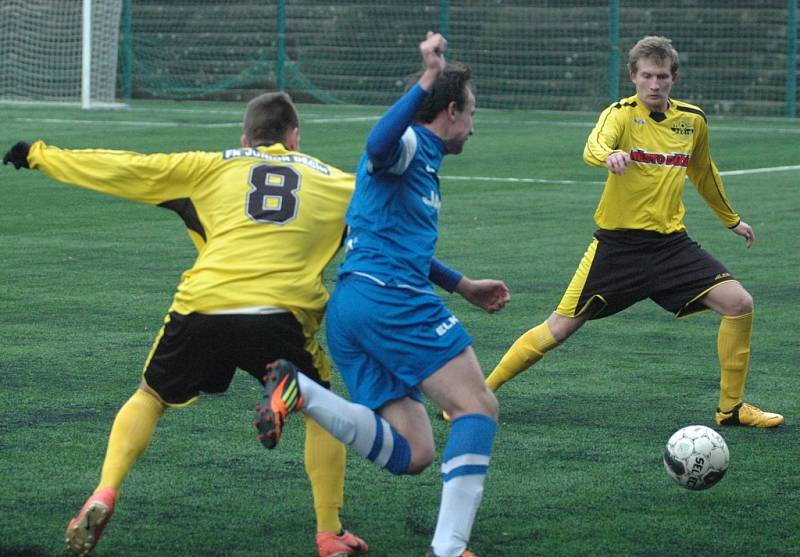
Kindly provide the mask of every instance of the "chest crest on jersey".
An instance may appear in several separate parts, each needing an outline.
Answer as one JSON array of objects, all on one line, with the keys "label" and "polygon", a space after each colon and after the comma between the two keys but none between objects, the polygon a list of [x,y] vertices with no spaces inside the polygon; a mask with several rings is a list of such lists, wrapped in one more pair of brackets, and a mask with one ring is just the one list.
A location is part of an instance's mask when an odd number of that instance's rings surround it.
[{"label": "chest crest on jersey", "polygon": [[688,136],[694,134],[694,128],[691,122],[686,120],[679,120],[671,125],[670,128],[672,131],[674,133],[681,136]]}]

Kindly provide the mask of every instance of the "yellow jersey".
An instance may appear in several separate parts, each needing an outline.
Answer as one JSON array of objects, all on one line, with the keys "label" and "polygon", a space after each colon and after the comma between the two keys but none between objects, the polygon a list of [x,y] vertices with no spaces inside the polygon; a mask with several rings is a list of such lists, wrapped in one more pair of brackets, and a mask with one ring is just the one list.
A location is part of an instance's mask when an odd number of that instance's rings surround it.
[{"label": "yellow jersey", "polygon": [[609,174],[595,214],[595,222],[599,228],[611,230],[650,230],[665,234],[686,230],[683,221],[685,208],[682,200],[686,176],[690,179],[704,200],[727,227],[733,227],[741,220],[726,196],[720,174],[710,155],[707,121],[704,112],[694,105],[670,99],[667,111],[663,113],[652,113],[636,96],[632,96],[611,105],[602,112],[585,145],[583,157],[587,164],[604,168],[607,157],[616,151],[630,153],[631,161],[623,175]]},{"label": "yellow jersey", "polygon": [[193,266],[183,273],[170,310],[183,314],[193,313],[245,312],[260,308],[277,308],[322,315],[329,296],[323,284],[322,273],[340,246],[344,231],[344,215],[354,189],[354,176],[300,152],[288,151],[281,143],[267,147],[230,149],[222,152],[186,152],[170,154],[143,154],[125,151],[92,149],[78,150],[62,149],[37,141],[31,147],[28,159],[30,166],[57,180],[131,200],[170,208],[181,214],[198,249],[198,256]]}]

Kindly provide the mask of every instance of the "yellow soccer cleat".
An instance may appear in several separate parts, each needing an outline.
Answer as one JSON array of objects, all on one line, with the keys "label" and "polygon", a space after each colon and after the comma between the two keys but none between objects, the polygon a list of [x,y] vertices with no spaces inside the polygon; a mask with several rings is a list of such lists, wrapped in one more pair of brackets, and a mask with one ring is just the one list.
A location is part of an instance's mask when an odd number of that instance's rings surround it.
[{"label": "yellow soccer cleat", "polygon": [[351,555],[362,555],[366,553],[368,549],[368,545],[362,540],[347,530],[343,530],[339,535],[333,532],[319,532],[316,536],[316,543],[319,557],[345,557]]},{"label": "yellow soccer cleat", "polygon": [[745,402],[741,402],[729,412],[723,412],[718,408],[715,416],[716,424],[724,426],[743,426],[763,428],[769,428],[778,426],[784,423],[784,418],[781,414],[766,412],[755,406]]}]

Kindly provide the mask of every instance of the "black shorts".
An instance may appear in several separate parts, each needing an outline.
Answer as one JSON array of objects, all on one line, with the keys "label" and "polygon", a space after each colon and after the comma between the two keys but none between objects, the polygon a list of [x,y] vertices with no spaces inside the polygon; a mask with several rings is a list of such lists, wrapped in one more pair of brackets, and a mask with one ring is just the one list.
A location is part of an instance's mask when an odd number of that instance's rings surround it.
[{"label": "black shorts", "polygon": [[594,237],[556,311],[559,314],[571,317],[584,315],[591,319],[597,319],[613,315],[644,299],[651,299],[663,308],[679,317],[708,309],[697,300],[718,284],[735,280],[723,264],[714,258],[684,232],[665,235],[649,231],[620,231],[598,230]]},{"label": "black shorts", "polygon": [[220,393],[228,389],[236,368],[241,368],[263,383],[265,365],[282,357],[292,362],[309,377],[329,388],[329,383],[322,381],[311,354],[306,349],[306,338],[302,327],[292,313],[259,314],[223,314],[213,315],[194,313],[187,315],[170,312],[146,363],[143,375],[146,382],[166,403],[179,405],[190,401],[202,393]]}]

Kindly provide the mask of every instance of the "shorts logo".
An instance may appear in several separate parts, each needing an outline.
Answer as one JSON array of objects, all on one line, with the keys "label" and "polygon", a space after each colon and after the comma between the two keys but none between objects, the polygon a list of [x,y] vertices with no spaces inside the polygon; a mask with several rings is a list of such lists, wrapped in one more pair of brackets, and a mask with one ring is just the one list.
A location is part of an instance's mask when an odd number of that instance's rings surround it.
[{"label": "shorts logo", "polygon": [[441,337],[445,334],[456,325],[459,321],[457,317],[452,315],[445,321],[437,326],[435,330],[437,335]]},{"label": "shorts logo", "polygon": [[717,274],[714,279],[716,281],[726,278],[731,277],[731,274],[726,272],[726,273]]}]

